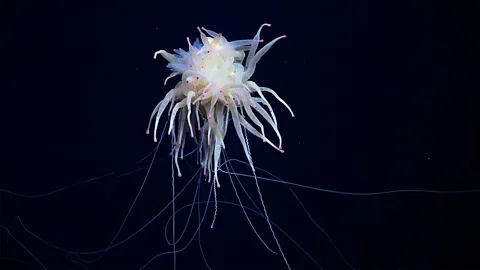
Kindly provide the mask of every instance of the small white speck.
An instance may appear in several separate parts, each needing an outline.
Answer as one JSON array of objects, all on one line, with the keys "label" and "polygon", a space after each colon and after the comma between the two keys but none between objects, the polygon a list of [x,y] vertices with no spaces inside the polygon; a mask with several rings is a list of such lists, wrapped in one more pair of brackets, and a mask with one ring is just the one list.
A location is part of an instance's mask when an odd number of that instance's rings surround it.
[{"label": "small white speck", "polygon": [[426,158],[429,160],[430,160],[430,157]]}]

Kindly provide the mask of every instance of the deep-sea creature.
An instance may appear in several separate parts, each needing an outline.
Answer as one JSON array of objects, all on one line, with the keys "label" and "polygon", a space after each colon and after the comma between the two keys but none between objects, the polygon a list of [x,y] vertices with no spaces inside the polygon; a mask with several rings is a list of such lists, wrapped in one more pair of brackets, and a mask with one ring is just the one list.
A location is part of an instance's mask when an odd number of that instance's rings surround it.
[{"label": "deep-sea creature", "polygon": [[[163,50],[155,51],[154,58],[160,55],[170,62],[167,66],[173,71],[166,79],[164,85],[170,79],[181,74],[181,81],[175,85],[158,104],[152,112],[147,130],[148,135],[153,117],[156,115],[154,131],[154,141],[157,141],[157,130],[160,117],[168,106],[169,123],[168,134],[173,134],[173,146],[175,163],[178,171],[178,175],[181,176],[178,160],[179,155],[183,159],[183,151],[187,134],[195,140],[198,145],[198,157],[201,165],[210,182],[212,175],[217,187],[220,187],[217,174],[221,151],[225,146],[224,142],[230,117],[241,142],[250,166],[254,170],[247,139],[243,133],[247,131],[260,138],[282,153],[282,139],[274,112],[264,93],[271,94],[287,107],[293,117],[293,113],[289,106],[270,88],[258,86],[255,82],[250,80],[261,57],[279,40],[287,37],[284,35],[276,38],[257,51],[259,44],[264,41],[259,38],[262,28],[271,24],[263,24],[253,39],[229,41],[221,34],[204,28],[197,27],[200,34],[201,42],[197,38],[193,45],[187,37],[188,51],[182,49],[174,50],[175,54],[171,54]],[[254,112],[262,116],[275,132],[279,141],[277,146],[265,136],[264,126]],[[248,55],[243,65],[246,50]],[[254,123],[255,128],[247,119]]]}]

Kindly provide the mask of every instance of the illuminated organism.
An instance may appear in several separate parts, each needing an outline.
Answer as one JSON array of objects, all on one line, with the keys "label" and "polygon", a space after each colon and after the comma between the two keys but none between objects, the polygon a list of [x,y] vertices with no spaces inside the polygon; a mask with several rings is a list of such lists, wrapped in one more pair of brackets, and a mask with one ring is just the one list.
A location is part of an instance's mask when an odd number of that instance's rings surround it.
[{"label": "illuminated organism", "polygon": [[[258,86],[255,82],[250,80],[261,57],[279,40],[286,37],[285,35],[278,37],[257,51],[259,43],[264,42],[260,38],[260,33],[263,27],[271,24],[263,24],[253,39],[229,41],[220,33],[198,27],[200,34],[201,42],[197,39],[192,45],[188,37],[188,52],[182,49],[174,50],[176,54],[171,54],[163,50],[158,50],[154,55],[155,59],[159,54],[171,63],[167,65],[172,71],[165,81],[165,85],[170,78],[180,75],[182,80],[166,94],[164,99],[158,103],[152,113],[147,131],[149,133],[151,123],[155,114],[154,140],[157,141],[157,130],[160,117],[168,106],[169,123],[168,134],[174,134],[174,158],[179,177],[181,174],[177,157],[183,157],[183,151],[187,135],[193,138],[198,145],[198,155],[204,174],[208,175],[209,183],[212,177],[215,184],[220,187],[219,179],[217,175],[221,152],[225,147],[224,141],[230,117],[252,170],[254,169],[247,140],[244,133],[245,130],[260,138],[282,153],[282,139],[273,109],[264,94],[272,95],[289,109],[293,117],[294,115],[289,106],[270,88]],[[279,141],[278,146],[265,136],[263,123],[256,117],[255,110],[274,129]],[[245,51],[249,51],[244,65]],[[204,31],[212,37],[207,37]],[[251,124],[248,119],[256,126]]]},{"label": "illuminated organism", "polygon": [[[229,121],[231,119],[250,166],[255,176],[255,171],[251,156],[246,132],[250,132],[282,153],[282,139],[273,109],[264,94],[272,95],[287,107],[293,117],[293,113],[289,106],[270,88],[258,86],[255,82],[250,80],[261,57],[279,40],[287,37],[284,35],[276,38],[257,51],[259,44],[264,41],[259,38],[262,28],[271,24],[262,24],[253,39],[229,41],[221,34],[204,28],[197,27],[200,34],[201,42],[197,38],[193,45],[187,36],[188,52],[182,49],[174,50],[176,54],[171,54],[163,50],[155,51],[154,58],[160,55],[170,62],[167,66],[173,71],[166,79],[164,85],[170,78],[180,75],[182,80],[166,94],[164,99],[157,104],[151,115],[147,131],[148,135],[154,115],[156,115],[154,130],[154,141],[157,142],[157,131],[160,117],[168,106],[169,123],[168,134],[172,136],[174,161],[180,178],[181,174],[178,162],[179,154],[182,159],[185,144],[185,140],[188,135],[198,144],[197,156],[205,176],[208,176],[208,183],[213,178],[215,201],[217,205],[216,188],[220,187],[218,173],[221,153],[225,146],[224,139],[226,135]],[[263,124],[256,116],[255,111],[272,127],[278,138],[278,147],[266,137]],[[266,219],[281,254],[288,268],[290,268],[269,220],[265,205],[257,181],[257,186]],[[243,65],[246,50],[248,55]]]}]

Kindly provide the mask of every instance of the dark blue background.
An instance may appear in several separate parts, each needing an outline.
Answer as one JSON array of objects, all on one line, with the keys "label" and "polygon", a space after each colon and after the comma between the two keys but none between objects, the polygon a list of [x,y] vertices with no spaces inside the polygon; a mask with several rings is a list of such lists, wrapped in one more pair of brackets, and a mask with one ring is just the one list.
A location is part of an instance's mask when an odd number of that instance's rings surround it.
[{"label": "dark blue background", "polygon": [[[254,164],[288,181],[321,188],[352,192],[367,192],[403,189],[461,190],[478,188],[478,152],[472,141],[479,136],[473,129],[479,122],[475,116],[478,64],[472,53],[478,46],[472,37],[475,5],[447,5],[431,1],[220,1],[126,1],[87,3],[80,1],[38,1],[34,3],[19,2],[2,7],[1,140],[0,188],[24,194],[39,194],[113,171],[120,173],[142,167],[134,163],[155,147],[152,137],[144,134],[151,111],[170,88],[162,86],[169,72],[163,59],[152,60],[153,53],[160,49],[186,48],[186,37],[198,37],[197,25],[223,33],[230,40],[251,38],[262,23],[271,23],[273,27],[264,29],[262,37],[267,41],[284,34],[289,37],[277,43],[262,59],[252,80],[276,90],[289,104],[297,116],[292,119],[281,103],[273,102],[286,152],[281,154],[255,138],[250,139]],[[357,269],[446,269],[479,268],[480,245],[478,213],[479,194],[443,195],[416,193],[376,196],[348,196],[294,188],[319,225],[326,231],[349,262]],[[75,258],[45,245],[24,231],[15,217],[20,216],[25,226],[48,242],[71,250],[88,251],[105,248],[119,227],[143,180],[144,170],[121,178],[109,177],[43,198],[31,199],[0,192],[0,225],[9,226],[10,232],[50,269],[84,269],[70,260]],[[286,269],[282,259],[269,253],[254,235],[240,208],[220,204],[215,227],[211,231],[212,206],[202,229],[202,245],[211,269]],[[348,267],[325,236],[308,218],[284,185],[261,181],[260,185],[270,217],[294,238],[325,269],[344,269]],[[112,250],[98,263],[84,265],[89,269],[138,269],[156,254],[170,250],[162,235],[169,211],[131,240]],[[119,239],[124,239],[155,215],[171,198],[170,164],[167,139],[157,155],[165,160],[155,165],[142,194]],[[4,230],[0,230],[0,269],[38,269],[39,265]],[[276,231],[292,269],[317,269],[315,265],[289,240]],[[177,269],[206,269],[196,239],[189,248],[177,256]],[[232,157],[245,158],[234,131],[230,130],[227,140],[227,153]],[[265,222],[251,214],[259,233],[271,247],[277,249]],[[222,188],[218,190],[219,199],[236,201],[227,176],[221,175]],[[169,255],[154,260],[146,269],[172,269],[173,257]],[[192,174],[188,166],[181,162],[185,176],[176,180],[177,191],[183,186]],[[192,186],[177,202],[177,206],[191,203],[194,190]],[[251,195],[258,201],[255,184],[251,179],[241,178]],[[183,228],[188,210],[177,216],[177,230]],[[206,198],[210,186],[202,182],[202,198]],[[237,164],[238,172],[249,172],[245,166]],[[195,169],[194,158],[186,160]]]}]

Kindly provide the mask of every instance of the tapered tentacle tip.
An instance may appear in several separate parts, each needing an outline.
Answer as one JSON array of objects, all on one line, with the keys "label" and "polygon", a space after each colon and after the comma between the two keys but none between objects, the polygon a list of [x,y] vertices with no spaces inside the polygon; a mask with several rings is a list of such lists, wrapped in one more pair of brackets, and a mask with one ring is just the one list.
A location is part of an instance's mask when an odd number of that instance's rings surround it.
[{"label": "tapered tentacle tip", "polygon": [[148,129],[145,131],[146,136],[147,135],[151,134],[150,133]]},{"label": "tapered tentacle tip", "polygon": [[157,138],[154,138],[154,142],[156,143],[157,142]]},{"label": "tapered tentacle tip", "polygon": [[179,171],[178,173],[178,177],[182,177],[182,175]]}]

